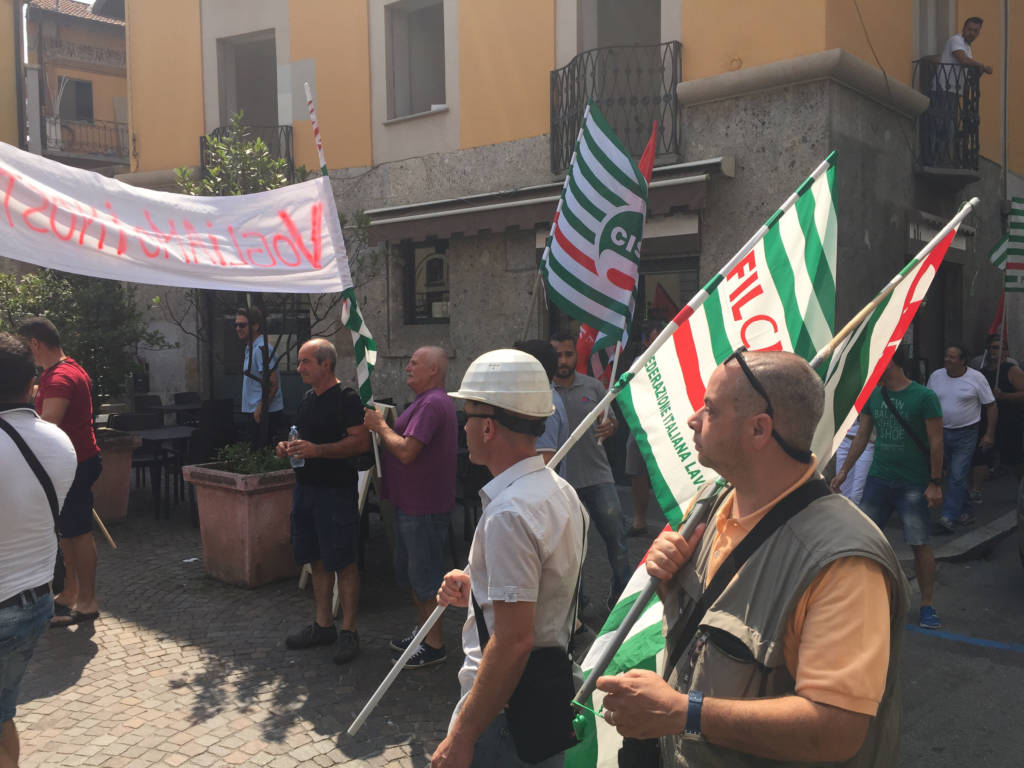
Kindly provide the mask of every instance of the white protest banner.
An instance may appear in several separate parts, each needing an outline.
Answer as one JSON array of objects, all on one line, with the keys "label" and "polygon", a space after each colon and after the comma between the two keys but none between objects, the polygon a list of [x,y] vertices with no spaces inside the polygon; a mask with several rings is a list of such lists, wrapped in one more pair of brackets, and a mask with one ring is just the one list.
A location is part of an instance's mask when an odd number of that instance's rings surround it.
[{"label": "white protest banner", "polygon": [[95,173],[63,165],[0,142],[0,256],[62,271],[117,280],[171,286],[255,292],[324,293],[340,292],[352,286],[343,239],[329,180],[324,177],[262,193],[223,197],[198,197],[161,192],[130,186]]}]

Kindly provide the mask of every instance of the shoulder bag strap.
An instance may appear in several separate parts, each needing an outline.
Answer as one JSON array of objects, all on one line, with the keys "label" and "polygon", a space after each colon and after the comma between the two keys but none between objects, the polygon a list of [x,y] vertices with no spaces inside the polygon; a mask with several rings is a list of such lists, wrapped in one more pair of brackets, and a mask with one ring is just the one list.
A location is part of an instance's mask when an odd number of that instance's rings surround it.
[{"label": "shoulder bag strap", "polygon": [[50,507],[56,529],[59,512],[59,507],[56,492],[50,477],[21,435],[4,419],[0,417],[0,429],[6,432],[19,449],[43,488]]},{"label": "shoulder bag strap", "polygon": [[926,457],[930,457],[930,451],[926,445],[917,434],[913,431],[908,423],[897,411],[894,407],[887,391],[885,387],[881,387],[881,393],[882,397],[887,407],[893,416],[907,433],[917,447]]},{"label": "shoulder bag strap", "polygon": [[[580,566],[570,609],[572,619],[567,647],[568,652],[572,653],[574,646],[575,621],[578,615],[578,597],[582,580],[582,572],[586,549],[586,538],[587,528],[585,517],[582,525],[583,535]],[[471,578],[471,600],[481,651],[483,650],[490,636],[483,617],[483,611],[476,599],[472,586],[472,576]],[[583,515],[582,503],[580,507],[581,515]]]},{"label": "shoulder bag strap", "polygon": [[698,629],[707,611],[715,602],[751,555],[782,526],[816,499],[831,494],[827,484],[820,478],[815,478],[800,486],[781,500],[768,512],[736,547],[719,568],[698,601],[682,629],[673,633],[665,642],[670,655],[664,671],[666,676],[673,670]]},{"label": "shoulder bag strap", "polygon": [[483,612],[475,597],[472,585],[472,576],[470,589],[472,606],[477,629],[480,646],[482,652],[489,639],[489,632],[483,617]]}]

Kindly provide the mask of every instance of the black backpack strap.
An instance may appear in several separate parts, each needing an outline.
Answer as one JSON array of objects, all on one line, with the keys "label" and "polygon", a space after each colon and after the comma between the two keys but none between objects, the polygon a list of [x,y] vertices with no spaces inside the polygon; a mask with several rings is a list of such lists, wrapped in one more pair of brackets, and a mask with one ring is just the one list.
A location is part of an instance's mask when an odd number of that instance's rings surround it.
[{"label": "black backpack strap", "polygon": [[19,449],[43,488],[52,513],[56,530],[59,513],[59,507],[56,492],[50,477],[21,435],[4,419],[0,417],[0,428],[9,436]]},{"label": "black backpack strap", "polygon": [[711,607],[751,555],[781,527],[815,500],[832,492],[821,477],[808,481],[779,501],[740,542],[721,565],[699,599],[686,623],[679,629],[674,629],[666,640],[666,647],[670,652],[665,668],[665,679],[675,667],[700,625],[707,611]]},{"label": "black backpack strap", "polygon": [[917,447],[926,457],[930,457],[930,451],[926,445],[917,434],[913,431],[908,423],[897,411],[894,407],[886,388],[882,386],[881,391],[882,397],[888,409],[902,427],[907,433]]}]

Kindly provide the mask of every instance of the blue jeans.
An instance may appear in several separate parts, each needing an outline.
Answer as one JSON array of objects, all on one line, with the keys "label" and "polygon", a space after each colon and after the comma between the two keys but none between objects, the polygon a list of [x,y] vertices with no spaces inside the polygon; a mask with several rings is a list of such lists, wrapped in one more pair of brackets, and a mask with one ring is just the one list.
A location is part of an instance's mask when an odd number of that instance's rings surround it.
[{"label": "blue jeans", "polygon": [[407,515],[399,508],[395,508],[395,540],[394,563],[396,580],[401,587],[410,587],[420,602],[426,602],[434,599],[446,571],[445,551],[448,541],[451,513],[424,515]]},{"label": "blue jeans", "polygon": [[612,582],[609,596],[611,600],[616,599],[625,587],[631,575],[626,542],[626,522],[615,486],[611,483],[602,483],[577,489],[577,494],[587,510],[592,523],[596,528],[604,541],[612,574]]},{"label": "blue jeans", "polygon": [[53,615],[53,596],[47,594],[31,602],[25,601],[0,609],[0,723],[12,720],[15,714],[19,686],[38,639],[46,630]]},{"label": "blue jeans", "polygon": [[941,511],[942,518],[953,523],[966,511],[968,501],[967,482],[972,459],[978,440],[978,425],[974,424],[963,428],[943,429],[943,442],[944,462],[948,469],[948,473]]},{"label": "blue jeans", "polygon": [[868,476],[865,483],[860,507],[865,514],[883,530],[893,511],[899,513],[903,526],[904,539],[907,545],[914,547],[923,546],[929,542],[930,514],[924,494],[927,486],[899,482]]},{"label": "blue jeans", "polygon": [[535,764],[526,763],[519,758],[514,745],[504,712],[501,712],[490,724],[480,736],[475,745],[471,768],[526,768],[531,765],[537,768],[561,768],[564,764],[564,751]]}]

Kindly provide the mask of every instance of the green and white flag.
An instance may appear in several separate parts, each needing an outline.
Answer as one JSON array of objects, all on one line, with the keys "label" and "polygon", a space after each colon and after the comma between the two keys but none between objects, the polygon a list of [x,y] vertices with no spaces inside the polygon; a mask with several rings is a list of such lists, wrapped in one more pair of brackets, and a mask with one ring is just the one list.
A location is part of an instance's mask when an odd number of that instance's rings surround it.
[{"label": "green and white flag", "polygon": [[613,347],[629,321],[638,278],[639,253],[647,204],[648,185],[637,165],[623,147],[596,107],[592,105],[587,108],[541,264],[541,270],[552,302],[568,315],[592,328]]},{"label": "green and white flag", "polygon": [[1008,221],[1008,233],[993,250],[989,259],[998,267],[1004,270],[1004,288],[1006,292],[1024,292],[1024,198],[1015,197],[1012,201]]},{"label": "green and white flag", "polygon": [[838,346],[829,358],[817,367],[825,382],[825,409],[816,431],[813,447],[821,469],[829,461],[880,379],[895,350],[899,346],[928,290],[957,231],[956,225],[926,255],[907,264],[895,278],[896,285]]},{"label": "green and white flag", "polygon": [[[967,205],[949,225],[950,229],[929,252],[914,259],[898,273],[856,326],[844,329],[845,339],[837,345],[832,355],[823,363],[826,394],[826,408],[815,439],[815,450],[820,462],[827,462],[879,379],[893,352],[907,331],[956,233],[956,227],[970,209]],[[631,668],[653,669],[663,649],[660,603],[655,597],[647,607],[623,643],[605,674],[615,674]],[[581,665],[588,673],[648,580],[642,561]],[[578,748],[581,756],[595,755],[590,762],[580,761],[566,765],[612,765],[621,741],[614,728],[589,716],[589,740]],[[594,694],[595,706],[600,702],[600,692]]]},{"label": "green and white flag", "polygon": [[341,315],[343,324],[350,330],[353,343],[357,382],[360,398],[364,406],[368,406],[372,400],[372,392],[370,380],[370,375],[376,363],[377,355],[377,346],[359,310],[355,295],[355,287],[351,287],[342,292],[343,302]]},{"label": "green and white flag", "polygon": [[[834,318],[836,238],[836,214],[833,201],[834,152],[798,190],[792,203],[786,205],[768,220],[763,236],[716,275],[673,320],[674,332],[625,386],[617,398],[647,463],[653,489],[671,526],[678,529],[684,507],[700,486],[718,475],[698,464],[687,419],[702,406],[706,383],[715,367],[741,345],[753,350],[784,349],[810,358],[832,338]],[[655,596],[640,616],[604,674],[614,674],[633,668],[655,669],[657,656],[665,649],[661,631],[662,605]],[[566,768],[614,764],[621,739],[614,728],[588,714],[587,740],[567,754]],[[587,675],[649,580],[641,561],[581,665]],[[593,703],[600,704],[601,694],[596,692]]]},{"label": "green and white flag", "polygon": [[703,404],[706,384],[715,367],[741,345],[751,350],[787,350],[809,359],[833,337],[836,259],[836,214],[833,197],[835,167],[830,156],[827,168],[801,185],[795,203],[773,215],[762,238],[733,264],[711,279],[700,294],[673,319],[674,332],[620,392],[618,401],[649,469],[652,487],[663,511],[675,528],[680,523],[682,507],[703,484],[716,476],[697,462],[688,420]]}]

